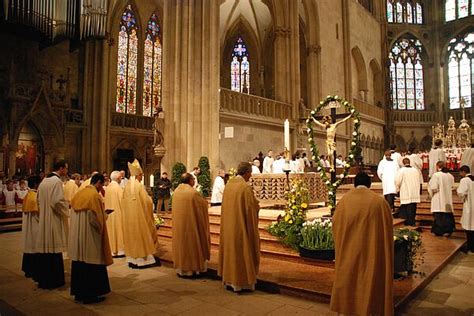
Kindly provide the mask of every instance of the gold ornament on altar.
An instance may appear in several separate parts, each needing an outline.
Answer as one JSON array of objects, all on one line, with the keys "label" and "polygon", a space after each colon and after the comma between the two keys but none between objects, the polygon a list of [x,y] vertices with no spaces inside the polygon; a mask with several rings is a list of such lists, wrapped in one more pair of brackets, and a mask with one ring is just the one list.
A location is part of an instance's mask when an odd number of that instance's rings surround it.
[{"label": "gold ornament on altar", "polygon": [[455,124],[456,124],[452,116],[451,116],[448,121],[448,126],[445,138],[445,146],[449,148],[454,147],[456,147],[456,128]]}]

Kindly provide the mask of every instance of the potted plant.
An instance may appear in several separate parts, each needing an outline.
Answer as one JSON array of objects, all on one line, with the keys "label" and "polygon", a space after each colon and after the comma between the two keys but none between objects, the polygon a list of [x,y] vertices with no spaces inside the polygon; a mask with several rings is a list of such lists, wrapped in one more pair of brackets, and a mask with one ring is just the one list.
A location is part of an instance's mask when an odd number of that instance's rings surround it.
[{"label": "potted plant", "polygon": [[323,219],[317,218],[310,221],[304,222],[301,231],[302,240],[300,244],[300,256],[323,260],[334,260],[335,256],[334,247],[334,241],[332,231],[332,221],[328,218]]},{"label": "potted plant", "polygon": [[407,228],[394,229],[394,272],[397,274],[404,272],[410,273],[414,273],[417,266],[423,262],[424,249],[423,249],[421,236],[419,232],[415,230]]},{"label": "potted plant", "polygon": [[154,224],[157,230],[158,230],[160,226],[164,225],[164,221],[165,222],[163,218],[158,214],[155,213],[153,214],[154,218]]},{"label": "potted plant", "polygon": [[198,165],[201,171],[197,178],[198,178],[198,182],[201,187],[201,190],[203,197],[208,197],[210,196],[211,186],[211,179],[210,170],[209,159],[205,156],[204,156],[199,159],[199,161]]}]

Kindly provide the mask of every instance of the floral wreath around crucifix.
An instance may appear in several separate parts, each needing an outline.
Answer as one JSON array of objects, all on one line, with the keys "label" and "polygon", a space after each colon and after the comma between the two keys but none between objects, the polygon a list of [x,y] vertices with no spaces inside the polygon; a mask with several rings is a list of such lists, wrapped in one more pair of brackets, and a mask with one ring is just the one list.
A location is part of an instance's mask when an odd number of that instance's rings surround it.
[{"label": "floral wreath around crucifix", "polygon": [[[331,210],[335,209],[336,201],[336,189],[342,184],[355,160],[356,152],[359,141],[359,129],[361,122],[359,113],[353,105],[346,100],[336,95],[334,96],[327,96],[325,100],[321,101],[317,107],[313,110],[311,112],[310,116],[306,119],[308,137],[308,141],[310,145],[312,154],[312,159],[316,162],[318,171],[323,182],[326,184],[328,192],[328,203]],[[327,173],[319,154],[314,138],[313,121],[321,110],[329,106],[333,102],[339,102],[350,114],[354,123],[354,128],[352,135],[350,150],[348,154],[348,161],[345,162],[343,173],[339,175],[338,179],[333,183]]]}]

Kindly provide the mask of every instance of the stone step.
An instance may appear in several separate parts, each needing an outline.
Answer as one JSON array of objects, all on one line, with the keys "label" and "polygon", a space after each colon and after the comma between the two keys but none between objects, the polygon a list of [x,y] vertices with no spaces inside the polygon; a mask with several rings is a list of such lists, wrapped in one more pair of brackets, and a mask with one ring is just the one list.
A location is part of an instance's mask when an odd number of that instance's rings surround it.
[{"label": "stone step", "polygon": [[6,224],[0,225],[0,233],[7,232],[20,231],[22,228],[22,224],[20,223],[14,223],[12,224]]}]

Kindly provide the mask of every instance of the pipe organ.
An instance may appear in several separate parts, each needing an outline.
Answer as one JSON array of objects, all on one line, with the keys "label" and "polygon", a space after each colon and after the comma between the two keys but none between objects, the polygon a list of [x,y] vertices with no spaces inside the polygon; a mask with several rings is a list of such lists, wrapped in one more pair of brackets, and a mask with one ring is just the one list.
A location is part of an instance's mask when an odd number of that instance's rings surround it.
[{"label": "pipe organ", "polygon": [[4,6],[5,18],[7,22],[18,23],[33,27],[43,34],[49,39],[53,41],[58,38],[76,38],[81,39],[100,38],[105,36],[107,11],[108,0],[3,0]]}]

